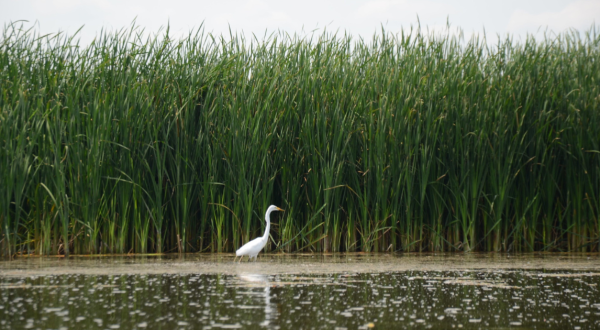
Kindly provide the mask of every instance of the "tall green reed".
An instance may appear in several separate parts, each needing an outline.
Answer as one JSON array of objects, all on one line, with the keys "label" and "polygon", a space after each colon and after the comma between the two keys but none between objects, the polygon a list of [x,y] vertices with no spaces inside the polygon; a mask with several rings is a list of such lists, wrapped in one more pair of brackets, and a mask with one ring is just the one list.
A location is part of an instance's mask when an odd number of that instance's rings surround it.
[{"label": "tall green reed", "polygon": [[368,41],[326,32],[304,36],[272,34],[261,40],[240,35],[216,36],[199,29],[182,38],[173,38],[168,28],[151,35],[135,26],[113,32],[102,31],[90,45],[80,45],[76,38],[58,34],[44,36],[19,24],[5,25],[0,43],[0,217],[2,254],[9,257],[21,253],[94,253],[232,251],[264,231],[264,209],[275,203],[288,211],[272,215],[273,228],[267,251],[597,251],[599,247],[600,171],[599,72],[600,40],[595,27],[586,32],[570,31],[517,42],[510,37],[492,44],[484,35],[465,41],[461,35],[426,33],[418,27],[395,34],[382,31]]}]

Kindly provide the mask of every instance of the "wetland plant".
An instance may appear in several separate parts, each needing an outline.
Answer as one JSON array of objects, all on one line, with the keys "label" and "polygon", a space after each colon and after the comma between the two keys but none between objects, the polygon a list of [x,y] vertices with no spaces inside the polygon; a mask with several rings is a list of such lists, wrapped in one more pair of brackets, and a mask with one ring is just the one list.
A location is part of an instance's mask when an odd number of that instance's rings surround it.
[{"label": "wetland plant", "polygon": [[262,40],[241,35],[217,36],[200,29],[176,40],[167,29],[152,36],[135,26],[115,32],[101,32],[89,46],[61,33],[44,35],[17,23],[4,26],[0,40],[0,240],[2,255],[90,253],[233,251],[264,230],[260,214],[271,203],[289,210],[281,217],[275,217],[267,251],[598,251],[600,243],[600,39],[595,26],[586,32],[570,31],[517,41],[509,38],[492,43],[483,36],[465,40],[460,35],[427,33],[417,27],[394,34],[382,30],[369,41],[326,32],[304,36],[273,34]]}]

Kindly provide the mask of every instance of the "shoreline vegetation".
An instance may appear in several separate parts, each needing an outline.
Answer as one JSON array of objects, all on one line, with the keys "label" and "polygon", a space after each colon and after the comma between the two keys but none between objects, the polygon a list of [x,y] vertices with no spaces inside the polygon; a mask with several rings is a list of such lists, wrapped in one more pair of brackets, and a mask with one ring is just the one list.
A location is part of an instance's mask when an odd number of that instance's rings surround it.
[{"label": "shoreline vegetation", "polygon": [[182,39],[171,39],[168,29],[151,35],[135,26],[110,33],[103,32],[88,46],[79,45],[77,37],[61,34],[41,35],[35,29],[16,23],[3,27],[0,48],[0,253],[7,258],[20,254],[78,254],[190,252],[230,252],[263,233],[265,208],[274,203],[287,211],[273,216],[267,251],[346,252],[421,251],[600,251],[600,37],[595,26],[586,32],[570,31],[517,41],[509,37],[490,45],[483,35],[467,40],[451,33],[433,34],[416,27],[394,34],[382,31],[369,40],[327,32],[305,36],[273,34],[262,40],[241,35],[217,36],[198,29]]}]

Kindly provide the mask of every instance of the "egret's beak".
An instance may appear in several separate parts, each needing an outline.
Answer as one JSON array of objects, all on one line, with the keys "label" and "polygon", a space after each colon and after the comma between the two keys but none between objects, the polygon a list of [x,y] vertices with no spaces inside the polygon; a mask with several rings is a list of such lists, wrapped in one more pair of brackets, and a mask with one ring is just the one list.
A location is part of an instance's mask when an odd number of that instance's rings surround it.
[{"label": "egret's beak", "polygon": [[278,207],[277,206],[277,210],[280,211],[285,211],[285,210]]}]

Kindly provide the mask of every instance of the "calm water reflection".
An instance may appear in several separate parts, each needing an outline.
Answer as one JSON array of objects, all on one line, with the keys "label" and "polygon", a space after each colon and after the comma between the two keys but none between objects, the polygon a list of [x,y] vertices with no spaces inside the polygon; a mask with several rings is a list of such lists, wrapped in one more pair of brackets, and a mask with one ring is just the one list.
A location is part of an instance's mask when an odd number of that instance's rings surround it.
[{"label": "calm water reflection", "polygon": [[196,274],[174,275],[80,275],[0,277],[0,329],[229,329],[242,328],[317,329],[396,328],[400,326],[437,329],[468,328],[518,328],[591,329],[600,327],[600,273],[519,271],[471,272],[467,271],[403,272],[360,274],[347,273],[326,275],[267,275],[244,273],[236,275],[202,275]]}]

